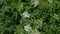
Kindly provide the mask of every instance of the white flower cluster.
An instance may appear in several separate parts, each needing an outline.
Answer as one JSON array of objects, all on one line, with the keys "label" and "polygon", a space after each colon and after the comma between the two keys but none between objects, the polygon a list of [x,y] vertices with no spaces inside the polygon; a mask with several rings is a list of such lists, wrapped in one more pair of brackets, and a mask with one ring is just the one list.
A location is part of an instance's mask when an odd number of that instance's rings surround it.
[{"label": "white flower cluster", "polygon": [[34,7],[36,7],[39,3],[39,1],[38,0],[34,0],[35,2],[33,3],[35,3]]},{"label": "white flower cluster", "polygon": [[24,18],[29,18],[30,16],[30,14],[26,11],[22,14]]},{"label": "white flower cluster", "polygon": [[30,24],[25,26],[24,25],[24,30],[28,32],[28,31],[32,29],[31,28]]},{"label": "white flower cluster", "polygon": [[37,0],[31,0],[31,2],[33,2],[35,8],[39,3],[39,1]]}]

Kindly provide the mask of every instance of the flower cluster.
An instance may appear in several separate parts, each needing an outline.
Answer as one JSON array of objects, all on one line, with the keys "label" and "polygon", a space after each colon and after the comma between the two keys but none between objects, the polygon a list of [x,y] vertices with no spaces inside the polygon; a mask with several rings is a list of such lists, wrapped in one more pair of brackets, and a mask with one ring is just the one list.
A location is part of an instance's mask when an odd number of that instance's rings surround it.
[{"label": "flower cluster", "polygon": [[22,14],[24,18],[29,18],[30,16],[30,14],[26,11]]},{"label": "flower cluster", "polygon": [[24,30],[27,31],[31,30],[31,26],[30,25],[26,25],[25,27],[24,25]]}]

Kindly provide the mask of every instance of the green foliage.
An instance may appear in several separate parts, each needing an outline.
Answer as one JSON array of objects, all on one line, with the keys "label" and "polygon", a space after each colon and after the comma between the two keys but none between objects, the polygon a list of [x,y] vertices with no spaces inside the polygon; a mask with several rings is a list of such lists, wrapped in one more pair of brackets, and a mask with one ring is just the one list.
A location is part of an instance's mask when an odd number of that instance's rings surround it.
[{"label": "green foliage", "polygon": [[[0,34],[60,34],[60,0],[0,0]],[[23,26],[30,25],[29,27],[32,28],[30,30],[26,31],[24,26]],[[26,15],[25,14],[23,15],[24,12],[26,12],[31,15],[30,16],[26,14]],[[27,29],[29,29],[28,27],[26,27]],[[24,16],[25,16],[25,17]],[[27,16],[27,17],[26,16]]]}]

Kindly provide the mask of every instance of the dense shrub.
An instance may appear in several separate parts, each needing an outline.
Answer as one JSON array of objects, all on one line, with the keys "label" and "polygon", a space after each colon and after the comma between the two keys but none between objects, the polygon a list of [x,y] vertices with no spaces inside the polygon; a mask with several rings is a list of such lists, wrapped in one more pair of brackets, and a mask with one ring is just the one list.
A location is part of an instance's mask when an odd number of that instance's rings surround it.
[{"label": "dense shrub", "polygon": [[60,34],[60,0],[0,0],[0,34]]}]

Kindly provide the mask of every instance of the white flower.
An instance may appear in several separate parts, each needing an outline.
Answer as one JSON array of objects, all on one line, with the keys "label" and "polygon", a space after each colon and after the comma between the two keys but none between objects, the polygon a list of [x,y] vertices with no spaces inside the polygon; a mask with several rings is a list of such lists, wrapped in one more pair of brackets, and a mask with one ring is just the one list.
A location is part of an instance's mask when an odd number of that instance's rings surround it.
[{"label": "white flower", "polygon": [[27,11],[22,14],[24,18],[25,16],[25,18],[28,17],[29,19],[30,15]]},{"label": "white flower", "polygon": [[33,3],[35,3],[34,7],[36,7],[39,3],[39,1],[38,0],[34,0],[35,2]]},{"label": "white flower", "polygon": [[24,30],[27,31],[31,30],[31,29],[30,25],[26,25],[25,27],[24,25]]},{"label": "white flower", "polygon": [[31,0],[31,2],[33,2],[35,8],[39,3],[39,1],[37,0]]}]

